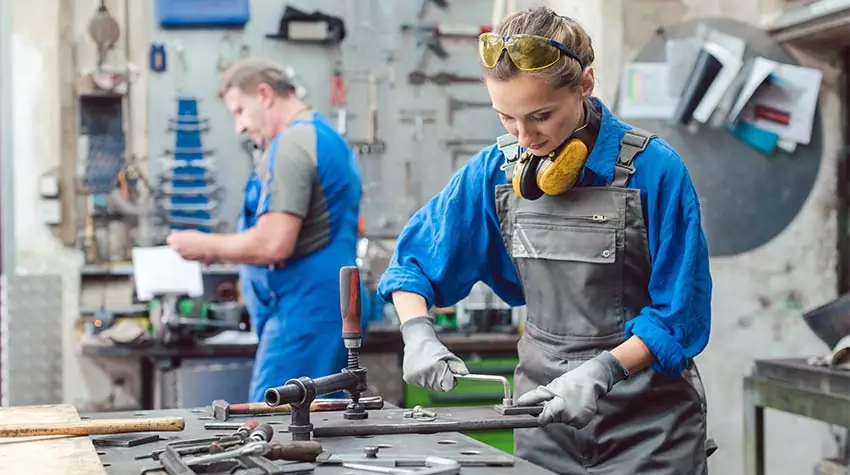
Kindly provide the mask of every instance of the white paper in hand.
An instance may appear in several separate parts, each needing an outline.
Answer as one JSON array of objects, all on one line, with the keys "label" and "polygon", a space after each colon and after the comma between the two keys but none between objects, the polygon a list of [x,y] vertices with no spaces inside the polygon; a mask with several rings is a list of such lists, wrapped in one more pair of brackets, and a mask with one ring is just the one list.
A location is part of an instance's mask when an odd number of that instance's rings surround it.
[{"label": "white paper in hand", "polygon": [[134,278],[137,297],[140,301],[148,301],[158,295],[167,294],[185,294],[191,297],[199,297],[203,295],[203,289],[202,270],[199,262],[185,260],[171,248],[167,246],[160,246],[156,247],[136,247],[132,249],[132,255]]}]

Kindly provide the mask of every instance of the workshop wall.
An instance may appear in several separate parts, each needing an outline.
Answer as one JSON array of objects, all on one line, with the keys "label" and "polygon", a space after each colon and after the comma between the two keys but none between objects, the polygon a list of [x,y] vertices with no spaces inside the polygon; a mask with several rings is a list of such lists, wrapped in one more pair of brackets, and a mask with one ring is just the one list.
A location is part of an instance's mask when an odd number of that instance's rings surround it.
[{"label": "workshop wall", "polygon": [[[710,260],[714,286],[712,336],[706,352],[696,359],[707,391],[709,432],[719,445],[719,451],[710,460],[710,472],[736,475],[743,471],[743,451],[742,378],[749,373],[754,358],[809,356],[828,351],[807,327],[801,317],[803,313],[831,300],[836,296],[837,284],[836,174],[838,153],[842,142],[841,110],[835,73],[830,65],[817,62],[797,52],[796,56],[801,65],[824,69],[824,80],[819,101],[823,128],[823,148],[818,176],[806,203],[788,227],[767,244],[746,253]],[[588,29],[594,40],[599,95],[609,104],[614,104],[622,64],[631,60],[656,33],[657,28],[698,18],[723,16],[751,22],[755,18],[767,25],[788,2],[780,0],[742,2],[733,0],[703,1],[648,0],[591,2],[576,0],[549,0],[548,4],[563,14],[574,16]],[[767,473],[809,473],[817,459],[838,453],[828,425],[807,419],[773,411],[766,414]],[[700,196],[705,203],[712,196]]]},{"label": "workshop wall", "polygon": [[[447,23],[478,25],[491,23],[492,2],[488,0],[453,2],[446,10],[429,1],[422,20],[416,20],[422,2],[394,2],[375,0],[296,0],[292,1],[252,0],[250,21],[243,30],[227,31],[212,29],[161,29],[154,17],[149,23],[150,43],[163,46],[167,64],[165,72],[149,72],[148,123],[151,174],[155,177],[164,169],[161,154],[175,145],[174,133],[165,127],[176,114],[178,93],[200,99],[198,115],[209,120],[209,132],[202,135],[203,148],[210,149],[215,163],[215,180],[221,188],[218,215],[225,229],[234,229],[244,185],[252,167],[250,154],[244,150],[230,114],[216,96],[219,71],[243,55],[267,56],[293,69],[296,82],[304,87],[306,102],[335,122],[335,113],[330,104],[330,82],[336,62],[341,60],[348,120],[346,137],[355,143],[367,140],[370,105],[377,106],[377,140],[386,144],[384,153],[361,153],[359,158],[364,182],[363,216],[367,235],[374,237],[395,237],[412,213],[443,187],[457,167],[483,146],[478,144],[449,147],[445,142],[452,139],[478,139],[491,144],[504,130],[488,106],[449,111],[451,98],[490,104],[485,89],[481,83],[440,85],[408,85],[407,76],[414,68],[419,54],[414,31],[402,32],[402,25]],[[278,24],[286,5],[308,12],[318,11],[344,19],[347,34],[340,46],[308,45],[266,38],[278,31]],[[479,76],[475,39],[443,39],[439,40],[449,56],[442,60],[429,51],[424,58],[427,73],[448,72],[463,76]],[[374,104],[370,104],[369,74],[374,74],[376,89]],[[453,158],[452,150],[463,152]]]}]

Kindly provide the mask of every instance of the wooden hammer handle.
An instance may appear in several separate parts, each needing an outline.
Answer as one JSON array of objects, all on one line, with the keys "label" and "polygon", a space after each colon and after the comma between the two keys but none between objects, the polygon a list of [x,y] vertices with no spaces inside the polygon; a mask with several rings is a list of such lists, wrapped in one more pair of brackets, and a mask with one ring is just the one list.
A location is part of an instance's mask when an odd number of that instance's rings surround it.
[{"label": "wooden hammer handle", "polygon": [[180,417],[162,417],[158,418],[118,419],[100,419],[55,423],[27,424],[14,424],[0,425],[0,437],[25,437],[36,436],[118,434],[140,432],[177,432],[185,429],[185,421]]}]

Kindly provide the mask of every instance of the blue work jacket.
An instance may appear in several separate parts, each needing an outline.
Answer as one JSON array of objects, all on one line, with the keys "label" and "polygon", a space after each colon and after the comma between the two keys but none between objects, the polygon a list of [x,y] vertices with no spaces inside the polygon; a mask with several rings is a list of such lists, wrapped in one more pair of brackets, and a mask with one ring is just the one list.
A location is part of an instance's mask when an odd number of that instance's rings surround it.
[{"label": "blue work jacket", "polygon": [[[652,303],[625,324],[626,337],[638,334],[657,358],[653,368],[671,377],[679,377],[688,361],[707,346],[710,330],[712,286],[707,245],[701,225],[699,202],[685,165],[675,150],[660,138],[655,138],[634,162],[636,170],[627,186],[640,190],[647,230],[652,269],[648,289]],[[525,301],[519,277],[503,242],[495,207],[495,187],[508,181],[501,167],[505,155],[494,145],[482,150],[454,175],[446,187],[414,214],[400,235],[388,269],[379,283],[378,292],[383,299],[390,301],[392,292],[402,290],[422,295],[429,306],[451,306],[467,296],[475,283],[481,281],[490,286],[499,297],[512,306],[524,305]],[[578,186],[605,186],[612,182],[621,137],[632,127],[617,119],[598,99],[592,98],[602,112],[599,135],[582,171]]]}]

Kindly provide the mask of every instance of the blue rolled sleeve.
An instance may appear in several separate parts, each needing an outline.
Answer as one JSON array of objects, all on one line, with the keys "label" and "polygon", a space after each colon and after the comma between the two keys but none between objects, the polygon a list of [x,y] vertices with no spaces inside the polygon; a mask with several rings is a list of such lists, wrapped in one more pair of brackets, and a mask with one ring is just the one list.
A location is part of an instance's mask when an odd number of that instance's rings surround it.
[{"label": "blue rolled sleeve", "polygon": [[625,325],[626,337],[637,335],[648,347],[657,359],[652,368],[670,377],[679,377],[689,361],[707,346],[710,330],[712,285],[709,267],[709,255],[706,241],[701,225],[701,215],[697,195],[684,164],[670,146],[657,139],[636,163],[636,171],[630,185],[640,190],[645,208],[644,212],[647,222],[651,269],[648,291],[652,302]]},{"label": "blue rolled sleeve", "polygon": [[391,303],[393,291],[405,291],[421,295],[429,306],[441,307],[453,305],[467,296],[475,283],[481,281],[490,286],[497,295],[510,305],[524,305],[518,276],[503,243],[495,208],[495,186],[506,181],[504,172],[499,169],[504,155],[494,146],[481,151],[453,176],[445,188],[414,214],[397,239],[395,252],[379,283],[378,292],[382,299]]}]

